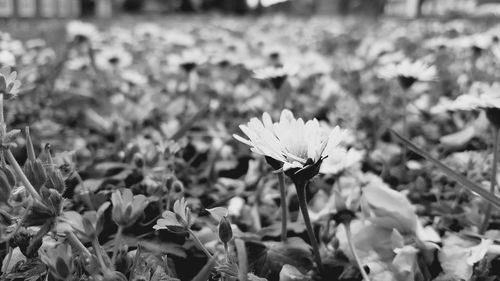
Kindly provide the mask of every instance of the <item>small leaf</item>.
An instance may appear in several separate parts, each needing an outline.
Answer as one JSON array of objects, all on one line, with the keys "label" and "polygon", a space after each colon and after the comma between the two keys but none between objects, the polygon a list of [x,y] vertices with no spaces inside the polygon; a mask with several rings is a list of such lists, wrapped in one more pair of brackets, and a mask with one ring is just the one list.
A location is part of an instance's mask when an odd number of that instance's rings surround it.
[{"label": "small leaf", "polygon": [[430,161],[439,168],[447,175],[465,187],[470,191],[480,196],[485,200],[494,205],[495,207],[500,208],[500,198],[476,184],[472,182],[463,176],[454,171],[440,161],[435,158],[425,151],[418,147],[413,143],[392,130],[391,129],[392,134],[400,141],[407,145],[409,149]]}]

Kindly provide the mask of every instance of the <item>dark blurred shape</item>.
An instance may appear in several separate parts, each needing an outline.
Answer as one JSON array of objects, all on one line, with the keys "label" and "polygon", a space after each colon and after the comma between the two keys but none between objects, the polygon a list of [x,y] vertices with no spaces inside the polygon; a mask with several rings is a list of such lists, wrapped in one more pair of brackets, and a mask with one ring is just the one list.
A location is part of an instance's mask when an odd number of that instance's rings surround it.
[{"label": "dark blurred shape", "polygon": [[93,16],[95,13],[95,9],[96,5],[95,0],[81,0],[80,5],[81,3],[81,16],[84,17]]},{"label": "dark blurred shape", "polygon": [[127,12],[139,12],[143,9],[145,2],[144,0],[125,0],[123,4],[123,9]]}]

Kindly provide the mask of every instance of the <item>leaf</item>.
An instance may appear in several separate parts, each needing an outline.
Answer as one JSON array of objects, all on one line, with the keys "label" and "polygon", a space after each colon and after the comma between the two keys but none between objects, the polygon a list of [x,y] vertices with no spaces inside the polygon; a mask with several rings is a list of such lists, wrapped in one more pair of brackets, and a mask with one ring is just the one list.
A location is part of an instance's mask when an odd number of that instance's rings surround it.
[{"label": "leaf", "polygon": [[288,264],[295,267],[300,271],[305,273],[306,272],[313,268],[313,265],[310,245],[306,243],[301,239],[297,237],[292,237],[286,243],[278,242],[266,242],[262,243],[256,242],[246,242],[250,270],[260,277],[263,277],[273,279],[272,277],[278,277],[283,265]]},{"label": "leaf", "polygon": [[468,179],[454,171],[440,161],[435,158],[425,151],[418,147],[413,143],[407,139],[395,132],[396,131],[391,130],[392,133],[398,140],[407,145],[409,149],[418,154],[426,159],[431,162],[443,171],[446,175],[450,177],[462,185],[466,188],[473,193],[478,195],[496,207],[500,209],[500,198],[476,184],[472,182]]},{"label": "leaf", "polygon": [[[279,237],[281,234],[281,222],[279,222],[271,225],[262,229],[257,233],[263,237]],[[305,232],[306,230],[304,223],[300,222],[291,222],[287,224],[287,232],[291,231],[296,234],[300,234]]]}]

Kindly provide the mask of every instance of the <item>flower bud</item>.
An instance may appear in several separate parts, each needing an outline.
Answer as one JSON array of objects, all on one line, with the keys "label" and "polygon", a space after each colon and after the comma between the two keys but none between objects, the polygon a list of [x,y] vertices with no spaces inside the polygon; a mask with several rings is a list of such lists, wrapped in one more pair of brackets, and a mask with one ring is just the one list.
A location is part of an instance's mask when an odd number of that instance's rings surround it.
[{"label": "flower bud", "polygon": [[219,237],[222,242],[226,244],[227,243],[232,240],[233,234],[230,221],[226,218],[228,217],[222,217],[219,224]]},{"label": "flower bud", "polygon": [[24,167],[24,172],[29,181],[37,191],[44,185],[47,180],[47,175],[42,163],[38,158],[37,160],[33,161],[28,160],[25,164]]},{"label": "flower bud", "polygon": [[58,192],[62,194],[65,190],[66,188],[64,180],[62,174],[59,169],[53,169],[47,173],[47,178],[48,178],[45,186],[50,189],[54,189],[58,191]]}]

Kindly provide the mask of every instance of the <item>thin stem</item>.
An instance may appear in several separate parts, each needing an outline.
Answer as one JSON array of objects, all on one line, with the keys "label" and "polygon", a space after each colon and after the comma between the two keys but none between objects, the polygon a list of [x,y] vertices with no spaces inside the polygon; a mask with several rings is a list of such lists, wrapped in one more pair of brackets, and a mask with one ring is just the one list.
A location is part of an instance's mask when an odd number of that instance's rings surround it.
[{"label": "thin stem", "polygon": [[242,240],[238,238],[235,239],[235,244],[237,251],[239,268],[238,277],[240,281],[247,281],[248,267],[248,263],[247,252],[245,246],[245,242]]},{"label": "thin stem", "polygon": [[[409,132],[407,117],[408,111],[407,113],[408,98],[407,100],[408,90],[404,89],[406,90],[403,90],[403,134],[406,138],[410,139]],[[404,171],[406,171],[407,154],[408,150],[407,146],[405,143],[403,146],[402,159],[403,172]]]},{"label": "thin stem", "polygon": [[1,126],[0,136],[4,136],[6,132],[6,127],[4,115],[4,94],[1,94],[0,92],[0,128]]},{"label": "thin stem", "polygon": [[105,264],[100,245],[97,239],[97,237],[96,235],[92,241],[92,245],[94,249],[95,254],[98,260],[98,262],[101,268],[103,273],[109,271],[108,266]]},{"label": "thin stem", "polygon": [[90,252],[81,242],[72,231],[66,231],[65,233],[68,240],[72,247],[78,248],[83,254],[89,257],[91,257],[91,253]]},{"label": "thin stem", "polygon": [[212,255],[208,250],[198,238],[195,234],[191,229],[187,229],[189,233],[192,237],[196,245],[206,254],[209,259],[212,259],[213,257]]},{"label": "thin stem", "polygon": [[346,234],[350,250],[352,252],[360,271],[364,281],[370,281],[370,280],[361,263],[361,261],[355,249],[354,245],[352,241],[352,237],[350,225],[350,222],[346,223],[344,223],[345,229]]},{"label": "thin stem", "polygon": [[32,196],[35,200],[41,200],[41,198],[37,191],[29,181],[14,156],[10,150],[11,149],[6,149],[4,150],[4,154],[11,165],[21,180],[27,190]]},{"label": "thin stem", "polygon": [[112,257],[111,262],[114,267],[114,265],[116,260],[116,256],[118,251],[119,243],[121,242],[123,230],[123,226],[119,225],[118,228],[117,232],[114,239],[114,243]]},{"label": "thin stem", "polygon": [[302,213],[308,234],[313,250],[315,261],[319,270],[322,271],[323,269],[321,258],[319,250],[319,246],[315,236],[311,221],[309,215],[307,204],[306,195],[306,189],[308,182],[305,182],[302,186],[298,186],[302,184],[296,184],[297,195],[299,202],[300,209]]},{"label": "thin stem", "polygon": [[[493,156],[493,160],[491,173],[490,186],[490,191],[493,195],[495,193],[496,179],[497,171],[498,155],[498,151],[499,133],[500,129],[496,127],[494,127],[494,135]],[[480,233],[484,234],[487,229],[488,228],[492,213],[492,207],[493,207],[491,203],[488,203],[487,207],[486,207],[484,220],[481,226]]]},{"label": "thin stem", "polygon": [[279,185],[281,208],[282,215],[281,240],[282,242],[286,243],[287,239],[287,203],[286,190],[284,176],[284,172],[282,171],[278,173]]},{"label": "thin stem", "polygon": [[224,243],[224,250],[226,261],[226,263],[229,263],[230,260],[229,255],[228,244],[224,242],[223,245]]}]

